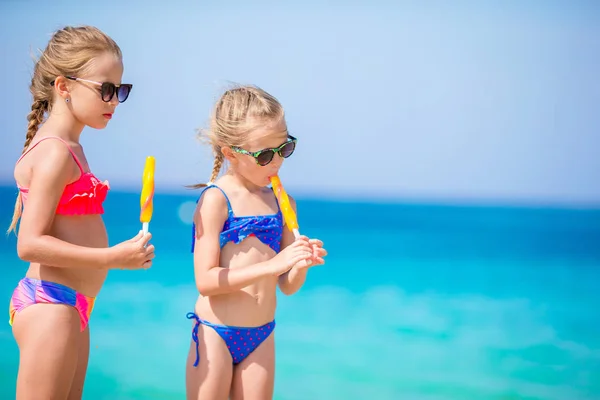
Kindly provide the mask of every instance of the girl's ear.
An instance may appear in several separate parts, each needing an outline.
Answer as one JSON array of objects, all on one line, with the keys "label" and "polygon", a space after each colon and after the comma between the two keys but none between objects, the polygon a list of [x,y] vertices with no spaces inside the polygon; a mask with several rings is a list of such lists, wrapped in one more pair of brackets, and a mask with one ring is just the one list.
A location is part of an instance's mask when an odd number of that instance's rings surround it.
[{"label": "girl's ear", "polygon": [[59,76],[55,79],[54,84],[54,88],[57,94],[65,100],[69,98],[70,96],[70,91],[68,79],[62,76]]},{"label": "girl's ear", "polygon": [[237,155],[230,147],[224,146],[225,147],[221,147],[221,151],[226,160],[232,165],[234,165],[237,163],[237,159],[236,155]]}]

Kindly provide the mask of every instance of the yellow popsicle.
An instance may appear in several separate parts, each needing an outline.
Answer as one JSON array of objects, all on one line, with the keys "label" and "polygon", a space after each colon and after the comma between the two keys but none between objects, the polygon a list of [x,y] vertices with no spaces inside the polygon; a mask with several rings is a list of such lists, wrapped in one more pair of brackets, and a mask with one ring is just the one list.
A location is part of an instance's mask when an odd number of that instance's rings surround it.
[{"label": "yellow popsicle", "polygon": [[152,156],[147,156],[142,179],[142,187],[140,201],[141,210],[140,215],[140,221],[143,225],[144,234],[148,232],[148,225],[151,220],[153,211],[154,180],[155,164],[155,158]]},{"label": "yellow popsicle", "polygon": [[289,229],[294,233],[295,237],[299,237],[299,226],[297,221],[297,217],[292,207],[288,196],[286,192],[281,183],[280,179],[277,175],[270,178],[273,189],[276,196],[278,200],[279,206],[283,216],[286,224]]}]

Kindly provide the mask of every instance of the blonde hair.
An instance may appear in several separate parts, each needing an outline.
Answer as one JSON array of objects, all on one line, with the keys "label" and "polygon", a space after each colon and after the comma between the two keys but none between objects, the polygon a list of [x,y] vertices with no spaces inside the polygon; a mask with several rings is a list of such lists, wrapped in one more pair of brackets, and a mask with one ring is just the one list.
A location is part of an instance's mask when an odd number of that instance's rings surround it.
[{"label": "blonde hair", "polygon": [[[40,126],[44,121],[45,115],[51,112],[54,100],[54,90],[51,82],[60,76],[78,76],[86,71],[93,59],[104,53],[109,52],[122,59],[122,52],[114,40],[97,28],[90,26],[67,26],[55,32],[35,64],[31,81],[30,89],[33,99],[30,112],[27,117],[28,123],[25,141],[22,153],[26,151]],[[22,212],[23,203],[19,192],[16,202],[13,217],[8,232],[15,231]]]},{"label": "blonde hair", "polygon": [[[199,131],[200,138],[205,140],[211,145],[213,154],[215,158],[212,173],[209,182],[215,182],[225,162],[221,147],[243,146],[247,141],[248,134],[266,123],[278,121],[285,117],[283,107],[275,97],[254,85],[235,86],[228,90],[219,98],[211,114],[209,129]],[[192,188],[201,188],[207,186],[206,182],[188,186]]]}]

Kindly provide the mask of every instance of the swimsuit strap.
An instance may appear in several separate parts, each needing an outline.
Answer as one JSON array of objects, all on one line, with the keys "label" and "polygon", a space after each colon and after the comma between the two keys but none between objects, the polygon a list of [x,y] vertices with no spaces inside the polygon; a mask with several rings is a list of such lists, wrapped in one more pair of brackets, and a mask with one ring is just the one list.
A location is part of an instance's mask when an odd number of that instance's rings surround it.
[{"label": "swimsuit strap", "polygon": [[[232,209],[230,201],[228,197],[224,191],[218,186],[213,183],[209,183],[203,192],[208,189],[212,187],[219,189],[224,196],[226,200],[228,209],[228,213],[231,217],[234,214]],[[201,192],[200,197],[202,194]]]},{"label": "swimsuit strap", "polygon": [[281,212],[281,210],[278,197],[277,196],[273,187],[271,187],[271,189],[275,198],[278,210],[278,212]]},{"label": "swimsuit strap", "polygon": [[59,137],[55,136],[49,136],[43,138],[38,141],[32,146],[31,146],[21,155],[16,164],[17,164],[32,150],[38,145],[45,140],[50,139],[56,139],[60,141],[65,144],[65,145],[71,154],[74,160],[79,168],[82,175],[84,174],[84,171],[80,162],[78,158],[71,148],[65,140]]},{"label": "swimsuit strap", "polygon": [[[226,200],[228,209],[228,219],[233,218],[234,216],[232,208],[228,197],[222,189],[213,183],[211,181],[207,186],[203,188],[196,202],[197,203],[199,202],[202,196],[206,190],[213,187],[219,189],[224,196]],[[195,232],[196,226],[194,222],[192,224],[192,239],[191,252],[193,253],[194,252],[195,244],[196,230]]]},{"label": "swimsuit strap", "polygon": [[199,351],[198,347],[199,343],[198,338],[198,331],[200,323],[200,319],[199,318],[196,314],[192,312],[188,312],[186,316],[187,319],[195,319],[196,321],[195,325],[192,332],[192,338],[196,344],[196,359],[194,365],[195,368],[198,365],[199,361]]}]

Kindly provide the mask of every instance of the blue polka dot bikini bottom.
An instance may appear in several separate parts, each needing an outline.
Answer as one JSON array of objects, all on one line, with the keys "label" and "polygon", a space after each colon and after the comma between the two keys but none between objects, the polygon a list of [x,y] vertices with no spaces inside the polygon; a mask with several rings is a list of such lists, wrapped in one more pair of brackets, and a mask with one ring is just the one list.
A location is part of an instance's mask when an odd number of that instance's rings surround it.
[{"label": "blue polka dot bikini bottom", "polygon": [[231,355],[233,364],[235,365],[240,363],[250,354],[266,339],[267,339],[275,327],[275,320],[259,327],[240,327],[220,325],[214,324],[201,319],[193,312],[189,312],[185,317],[196,320],[192,333],[192,338],[196,344],[196,359],[194,367],[198,365],[200,357],[198,348],[199,344],[198,337],[198,330],[200,324],[213,328],[221,337],[224,340]]}]

